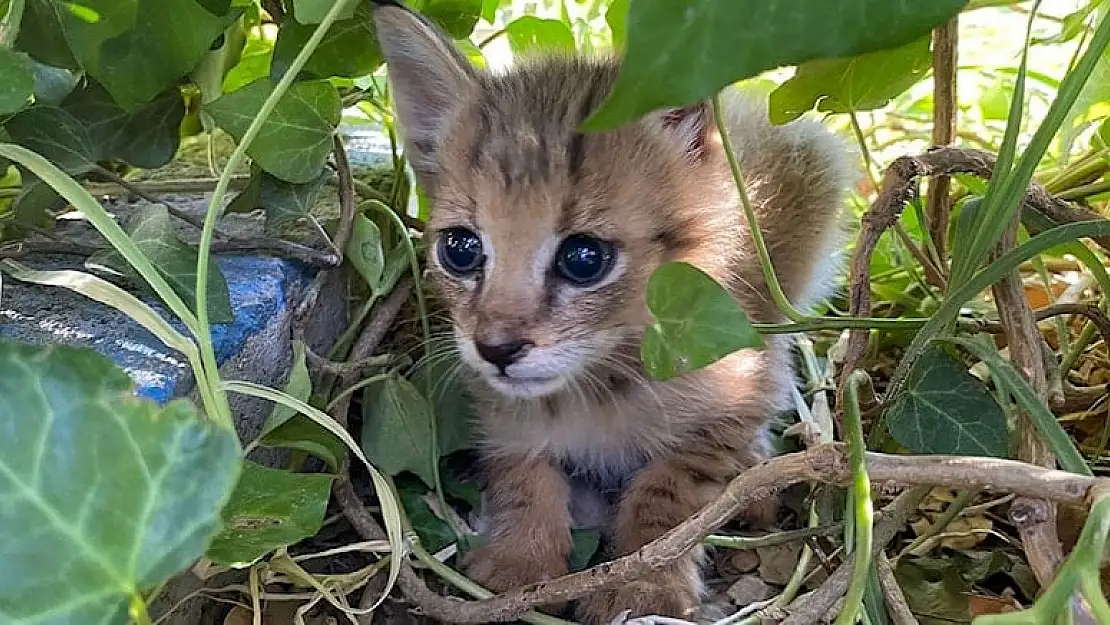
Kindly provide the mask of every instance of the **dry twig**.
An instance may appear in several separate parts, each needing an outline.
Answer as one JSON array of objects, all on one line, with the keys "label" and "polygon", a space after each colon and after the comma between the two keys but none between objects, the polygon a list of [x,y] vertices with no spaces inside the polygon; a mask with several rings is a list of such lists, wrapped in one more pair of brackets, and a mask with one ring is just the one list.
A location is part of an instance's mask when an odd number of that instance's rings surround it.
[{"label": "dry twig", "polygon": [[[934,118],[932,140],[933,146],[944,146],[952,143],[957,133],[957,75],[958,15],[934,29],[932,36],[933,44]],[[931,181],[926,212],[928,229],[940,262],[947,257],[947,236],[952,206],[949,198],[950,180],[948,175],[937,175]]]},{"label": "dry twig", "polygon": [[[1028,382],[1042,402],[1046,399],[1048,391],[1048,379],[1042,344],[1044,340],[1037,326],[1016,267],[992,287],[1000,319],[1008,339],[1011,359],[1015,367]],[[1010,510],[1010,517],[1017,528],[1029,563],[1039,583],[1045,588],[1049,585],[1063,556],[1062,548],[1056,530],[1056,506],[1041,498],[1023,498],[1016,499]],[[1019,459],[1041,466],[1055,467],[1055,459],[1048,445],[1044,442],[1027,414],[1018,408]],[[1013,222],[1003,235],[998,247],[998,254],[1015,246],[1020,217],[1015,215]]]},{"label": "dry twig", "polygon": [[[458,623],[502,622],[514,620],[534,606],[573,600],[598,591],[614,588],[670,566],[712,532],[730,520],[742,509],[802,481],[817,481],[844,486],[852,479],[845,444],[830,443],[805,451],[777,457],[752,468],[735,478],[718,498],[690,518],[632,554],[560,578],[531,585],[484,600],[466,601],[445,598],[429,590],[406,563],[400,579],[401,590],[431,617]],[[900,456],[866,453],[868,473],[875,482],[947,486],[1043,497],[1062,502],[1086,503],[1089,490],[1103,480],[1001,459],[942,456]],[[383,533],[366,533],[374,528],[365,522],[368,515],[346,479],[337,481],[336,494],[345,513],[365,539],[380,539]],[[887,542],[902,526],[884,522],[876,536],[876,544]]]}]

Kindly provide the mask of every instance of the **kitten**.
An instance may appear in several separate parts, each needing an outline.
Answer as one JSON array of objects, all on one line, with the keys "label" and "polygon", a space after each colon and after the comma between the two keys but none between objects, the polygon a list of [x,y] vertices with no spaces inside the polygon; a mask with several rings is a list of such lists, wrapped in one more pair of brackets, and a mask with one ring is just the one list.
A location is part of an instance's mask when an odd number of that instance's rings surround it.
[{"label": "kitten", "polygon": [[[755,322],[783,321],[769,297],[709,104],[653,112],[633,123],[599,133],[581,134],[575,127],[604,101],[617,75],[617,59],[544,56],[522,60],[505,74],[475,69],[433,25],[397,4],[381,3],[373,10],[376,32],[387,62],[407,156],[433,207],[427,226],[429,282],[450,311],[458,351],[470,371],[485,480],[487,544],[469,553],[464,563],[471,578],[497,592],[566,574],[572,549],[571,527],[600,525],[612,556],[627,555],[671,529],[718,495],[732,477],[768,457],[767,422],[791,406],[792,367],[787,337],[767,335],[764,348],[742,350],[706,368],[663,383],[645,377],[638,360],[640,337],[650,318],[645,305],[646,280],[661,263],[676,260],[692,263],[725,285]],[[792,302],[805,308],[829,293],[844,237],[841,216],[852,160],[845,143],[812,119],[775,127],[767,120],[765,99],[730,89],[723,96],[727,125],[781,283]],[[617,590],[580,599],[576,616],[587,623],[607,623],[627,608],[636,615],[690,616],[700,599],[700,549],[672,568]],[[746,515],[766,523],[773,520],[776,501]]]}]

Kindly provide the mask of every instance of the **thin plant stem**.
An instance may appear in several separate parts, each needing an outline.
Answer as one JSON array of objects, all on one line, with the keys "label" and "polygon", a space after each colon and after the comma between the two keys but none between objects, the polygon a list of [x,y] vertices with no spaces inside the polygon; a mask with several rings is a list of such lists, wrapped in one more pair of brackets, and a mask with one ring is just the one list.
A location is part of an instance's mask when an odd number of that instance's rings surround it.
[{"label": "thin plant stem", "polygon": [[[413,281],[413,290],[416,295],[418,311],[420,316],[423,339],[425,362],[430,362],[432,357],[431,333],[430,324],[423,287],[419,262],[412,240],[400,216],[386,204],[376,200],[369,200],[366,204],[375,210],[384,214],[391,220],[402,236],[410,262]],[[437,419],[430,419],[431,456],[430,460],[433,466],[434,490],[437,502],[443,510],[447,510],[448,506],[443,488],[439,467],[440,452]],[[432,385],[431,376],[424,376],[426,396],[431,397]],[[447,514],[447,522],[456,536],[461,534],[453,519]]]},{"label": "thin plant stem", "polygon": [[851,552],[855,554],[853,562],[852,574],[843,609],[836,621],[836,625],[849,625],[855,621],[860,611],[864,594],[868,584],[873,536],[874,513],[870,493],[870,483],[864,458],[865,446],[861,420],[858,391],[860,384],[869,381],[866,372],[856,371],[849,376],[846,388],[845,427],[849,440],[849,463],[852,469],[852,484],[850,489],[854,526],[854,539]]},{"label": "thin plant stem", "polygon": [[316,49],[331,26],[348,5],[353,4],[355,0],[336,0],[264,102],[233,151],[219,177],[207,208],[198,248],[196,291],[196,312],[202,361],[212,377],[211,382],[218,409],[226,412],[222,417],[231,420],[230,410],[224,388],[216,382],[218,378],[218,366],[211,337],[211,328],[207,306],[207,288],[212,243],[216,222],[222,212],[221,204],[230,184],[232,174],[246,155],[246,150],[257,135],[261,132],[263,125]]},{"label": "thin plant stem", "polygon": [[748,227],[757,252],[770,295],[777,308],[790,320],[796,322],[806,322],[809,318],[794,307],[787,297],[775,273],[768,250],[747,192],[746,185],[725,124],[719,94],[713,96],[712,105],[715,122],[718,128],[722,143],[743,208]]}]

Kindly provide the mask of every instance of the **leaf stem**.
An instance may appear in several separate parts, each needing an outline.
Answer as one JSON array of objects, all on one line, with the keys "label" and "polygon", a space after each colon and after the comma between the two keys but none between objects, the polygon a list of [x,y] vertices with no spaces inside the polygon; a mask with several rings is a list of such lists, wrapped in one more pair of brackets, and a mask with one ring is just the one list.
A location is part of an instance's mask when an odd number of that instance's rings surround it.
[{"label": "leaf stem", "polygon": [[854,623],[859,613],[865,591],[868,585],[872,550],[874,513],[870,493],[870,482],[867,471],[864,454],[866,450],[862,427],[859,403],[859,385],[870,381],[866,373],[856,370],[848,378],[845,393],[845,427],[848,435],[849,451],[849,462],[852,472],[852,484],[850,490],[853,509],[854,531],[854,544],[851,551],[854,555],[852,574],[843,609],[836,621],[836,625],[849,625]]},{"label": "leaf stem", "polygon": [[[403,239],[410,262],[413,280],[413,290],[416,295],[418,311],[421,321],[421,329],[424,336],[423,344],[425,362],[430,362],[432,354],[430,323],[424,293],[419,260],[407,228],[398,213],[387,205],[377,200],[368,200],[366,204],[387,216],[398,230]],[[438,419],[433,417],[430,421],[431,449],[431,465],[433,469],[434,482],[433,486],[437,501],[443,511],[448,509],[439,469],[440,451],[438,435]],[[456,536],[461,534],[453,519],[447,514],[447,522]],[[424,376],[426,386],[425,395],[431,399],[431,376]]]},{"label": "leaf stem", "polygon": [[217,182],[207,209],[198,247],[196,306],[197,323],[202,360],[210,378],[211,387],[223,420],[231,422],[232,418],[224,387],[218,383],[218,366],[211,337],[211,328],[207,306],[207,288],[211,250],[216,222],[222,212],[221,204],[230,184],[231,178],[246,154],[246,150],[257,135],[261,132],[263,125],[316,49],[332,24],[336,21],[343,10],[356,0],[336,0],[262,105],[229,158]]},{"label": "leaf stem", "polygon": [[809,317],[797,310],[788,299],[776,275],[753,208],[747,193],[747,189],[739,163],[732,146],[720,102],[720,92],[712,97],[713,115],[741,202],[748,227],[757,252],[770,295],[777,308],[790,320],[796,322],[808,321]]}]

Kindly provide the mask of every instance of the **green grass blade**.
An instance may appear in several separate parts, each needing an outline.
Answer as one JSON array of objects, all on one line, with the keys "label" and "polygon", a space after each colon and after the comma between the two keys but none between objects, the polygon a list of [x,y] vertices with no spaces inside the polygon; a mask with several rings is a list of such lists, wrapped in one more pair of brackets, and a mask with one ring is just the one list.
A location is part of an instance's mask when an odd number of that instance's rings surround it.
[{"label": "green grass blade", "polygon": [[390,562],[390,573],[386,587],[372,608],[376,608],[389,595],[399,575],[401,560],[405,551],[400,503],[388,480],[370,463],[359,446],[345,429],[330,416],[314,407],[281,391],[246,381],[226,381],[221,384],[224,390],[269,400],[280,404],[305,415],[341,439],[370,472],[379,501],[393,557]]},{"label": "green grass blade", "polygon": [[0,145],[0,156],[16,162],[25,167],[45,182],[67,201],[84,214],[87,219],[142,277],[166,304],[201,342],[209,339],[199,333],[197,319],[164,278],[134,242],[89,192],[72,178],[40,155],[19,145],[5,143]]},{"label": "green grass blade", "polygon": [[920,357],[929,341],[936,337],[952,319],[956,318],[963,304],[1000,279],[1023,262],[1057,245],[1085,237],[1105,236],[1110,235],[1110,220],[1098,220],[1065,224],[1046,231],[1030,239],[1004,254],[950,293],[931,318],[919,331],[908,347],[891,380],[887,395],[892,397],[901,391],[907,374],[914,363]]}]

